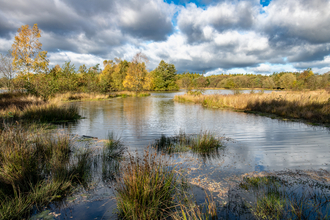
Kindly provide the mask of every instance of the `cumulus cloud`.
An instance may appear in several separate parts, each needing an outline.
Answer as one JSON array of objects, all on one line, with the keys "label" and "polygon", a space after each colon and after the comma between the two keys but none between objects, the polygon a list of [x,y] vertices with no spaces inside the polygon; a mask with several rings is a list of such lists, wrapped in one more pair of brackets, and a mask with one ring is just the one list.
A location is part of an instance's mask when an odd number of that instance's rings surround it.
[{"label": "cumulus cloud", "polygon": [[254,68],[253,69],[254,72],[261,73],[268,73],[272,70],[271,69],[270,65],[266,64],[260,64],[258,67]]},{"label": "cumulus cloud", "polygon": [[10,48],[17,29],[24,24],[32,25],[37,22],[42,31],[43,49],[49,51],[49,57],[52,64],[59,63],[70,60],[78,66],[84,62],[89,65],[100,63],[105,59],[113,59],[117,57],[129,60],[138,52],[142,51],[149,57],[150,61],[147,68],[152,69],[156,67],[162,59],[167,62],[175,64],[178,71],[206,72],[210,74],[239,71],[262,73],[297,70],[309,67],[317,69],[322,73],[329,67],[330,44],[330,0],[272,0],[268,6],[262,7],[259,0],[201,0],[191,1],[181,0],[179,5],[161,0],[125,0],[117,1],[113,0],[103,1],[77,0],[12,0],[10,1],[0,1],[0,52],[5,52]]},{"label": "cumulus cloud", "polygon": [[88,54],[84,54],[69,52],[63,52],[65,51],[54,53],[52,52],[48,54],[50,61],[51,59],[50,65],[53,66],[54,66],[59,63],[62,63],[70,61],[77,67],[84,64],[87,66],[93,66],[96,64],[101,64],[103,61],[104,60],[99,57],[94,55]]},{"label": "cumulus cloud", "polygon": [[260,24],[269,35],[270,39],[276,43],[280,41],[289,43],[290,44],[300,44],[302,40],[314,44],[325,43],[330,41],[330,1],[326,0],[315,0],[311,1],[307,0],[272,0],[268,7],[265,7],[265,13],[259,15]]},{"label": "cumulus cloud", "polygon": [[183,33],[187,35],[190,41],[200,41],[208,39],[206,38],[203,29],[208,26],[213,27],[217,31],[221,32],[230,29],[250,29],[253,25],[256,16],[257,11],[252,5],[249,1],[240,1],[235,3],[227,1],[225,2],[221,2],[216,5],[208,7],[206,10],[199,8],[193,3],[189,4],[186,8],[182,8],[178,17],[178,25],[180,29]]}]

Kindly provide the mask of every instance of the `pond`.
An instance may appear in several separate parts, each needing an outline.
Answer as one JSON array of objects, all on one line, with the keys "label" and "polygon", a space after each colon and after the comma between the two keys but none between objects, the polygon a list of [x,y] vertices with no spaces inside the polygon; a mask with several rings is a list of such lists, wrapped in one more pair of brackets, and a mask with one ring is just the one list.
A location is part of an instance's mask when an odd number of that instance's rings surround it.
[{"label": "pond", "polygon": [[[181,91],[174,93],[152,93],[150,97],[132,98],[116,98],[105,101],[77,102],[82,115],[86,118],[63,128],[71,134],[94,136],[100,139],[106,139],[110,131],[121,137],[130,152],[142,152],[162,135],[173,136],[183,131],[188,134],[195,134],[201,131],[209,131],[220,137],[227,137],[225,143],[226,147],[219,157],[203,159],[188,153],[177,156],[176,160],[186,166],[190,178],[190,182],[198,186],[193,189],[197,201],[204,202],[202,187],[208,189],[216,194],[220,198],[224,198],[227,191],[237,182],[235,178],[245,173],[256,171],[278,171],[288,169],[293,170],[322,169],[329,170],[330,158],[330,137],[328,128],[308,125],[304,123],[288,121],[228,110],[211,109],[195,104],[173,102],[173,96],[185,93]],[[81,192],[61,204],[53,204],[50,209],[61,215],[55,219],[110,219],[116,217],[114,212],[116,205],[111,187],[96,178],[94,189],[87,192]],[[213,90],[205,92],[209,94],[218,93],[227,94],[233,92],[228,90]]]}]

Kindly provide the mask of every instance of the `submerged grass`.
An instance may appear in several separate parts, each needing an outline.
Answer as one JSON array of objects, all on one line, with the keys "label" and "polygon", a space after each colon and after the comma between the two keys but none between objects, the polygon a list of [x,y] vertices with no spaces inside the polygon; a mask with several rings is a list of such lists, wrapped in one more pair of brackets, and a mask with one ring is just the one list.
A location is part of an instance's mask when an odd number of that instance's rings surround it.
[{"label": "submerged grass", "polygon": [[149,152],[150,151],[145,151],[143,157],[129,155],[126,161],[122,167],[121,176],[115,188],[117,201],[117,207],[119,211],[119,216],[125,219],[163,219],[169,216],[175,204],[173,198],[176,192],[177,183],[176,174],[176,168],[174,168],[163,158]]},{"label": "submerged grass", "polygon": [[329,186],[320,183],[311,179],[304,181],[300,179],[285,179],[274,176],[266,176],[262,177],[245,177],[239,187],[252,193],[256,200],[250,207],[253,214],[257,219],[328,219],[330,212],[330,195]]},{"label": "submerged grass", "polygon": [[260,93],[231,95],[222,95],[218,94],[210,95],[199,95],[197,96],[185,94],[186,95],[175,96],[174,100],[182,102],[191,102],[201,104],[204,106],[214,108],[233,108],[239,110],[264,112],[266,113],[279,115],[279,116],[299,119],[303,119],[315,122],[326,123],[330,123],[330,94],[324,90],[317,91],[297,92],[294,91],[276,92],[265,94]]},{"label": "submerged grass", "polygon": [[185,195],[185,200],[180,201],[176,208],[176,210],[172,216],[172,219],[177,220],[210,220],[208,219],[214,220],[218,219],[218,212],[217,214],[219,204],[212,198],[212,195],[209,195],[205,190],[205,203],[201,205],[197,205],[188,195]]},{"label": "submerged grass", "polygon": [[68,135],[62,134],[52,134],[42,129],[38,129],[34,126],[29,127],[25,127],[21,125],[10,125],[6,124],[0,132],[0,219],[20,219],[28,216],[33,207],[37,208],[46,205],[52,201],[60,198],[78,184],[85,184],[89,179],[89,174],[91,163],[91,150],[87,150],[74,152],[73,144]]}]

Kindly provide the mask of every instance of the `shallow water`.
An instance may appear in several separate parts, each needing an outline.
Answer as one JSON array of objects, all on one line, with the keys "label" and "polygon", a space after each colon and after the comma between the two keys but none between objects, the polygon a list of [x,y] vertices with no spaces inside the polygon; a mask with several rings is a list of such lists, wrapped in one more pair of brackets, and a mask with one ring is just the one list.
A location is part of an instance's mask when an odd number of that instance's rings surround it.
[{"label": "shallow water", "polygon": [[[225,142],[226,147],[218,158],[204,160],[189,153],[178,155],[175,159],[188,168],[195,168],[188,171],[192,183],[212,190],[221,197],[223,189],[231,188],[229,182],[235,182],[235,178],[227,179],[246,173],[256,171],[277,171],[287,169],[321,169],[330,170],[330,138],[329,129],[318,126],[312,126],[299,122],[292,122],[229,110],[224,110],[205,108],[199,105],[186,103],[177,103],[172,100],[174,96],[183,92],[174,93],[152,93],[150,97],[132,98],[118,98],[105,101],[76,102],[80,109],[82,115],[87,118],[63,128],[72,134],[93,136],[99,139],[106,139],[109,132],[113,132],[120,136],[130,151],[143,151],[158,138],[163,134],[170,136],[178,134],[181,130],[189,134],[198,133],[202,130],[207,130],[219,135],[231,139]],[[108,189],[104,184],[98,184],[99,189],[88,193],[91,199],[78,199],[65,205],[61,209],[52,207],[62,215],[55,219],[64,219],[72,217],[76,219],[89,219],[93,218],[100,219],[111,219],[113,216],[112,212],[115,207],[115,201],[97,197],[98,193],[105,195],[112,194],[112,189]],[[201,195],[202,190],[195,187],[194,191],[197,201],[205,201]],[[207,94],[217,93],[230,94],[231,90],[208,90]]]}]

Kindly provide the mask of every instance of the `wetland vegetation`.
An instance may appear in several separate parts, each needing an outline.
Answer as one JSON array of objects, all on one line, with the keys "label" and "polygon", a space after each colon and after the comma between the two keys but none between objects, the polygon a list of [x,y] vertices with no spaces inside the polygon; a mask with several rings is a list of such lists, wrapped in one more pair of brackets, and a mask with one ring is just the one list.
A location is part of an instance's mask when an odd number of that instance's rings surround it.
[{"label": "wetland vegetation", "polygon": [[269,94],[260,93],[228,95],[214,94],[215,95],[188,94],[175,96],[174,100],[181,102],[191,102],[203,105],[204,106],[214,108],[231,108],[237,110],[262,112],[277,115],[282,117],[298,119],[304,119],[312,122],[325,123],[330,123],[330,93],[324,90],[319,90],[317,91],[311,91],[299,92],[295,91],[277,92],[273,92]]}]

